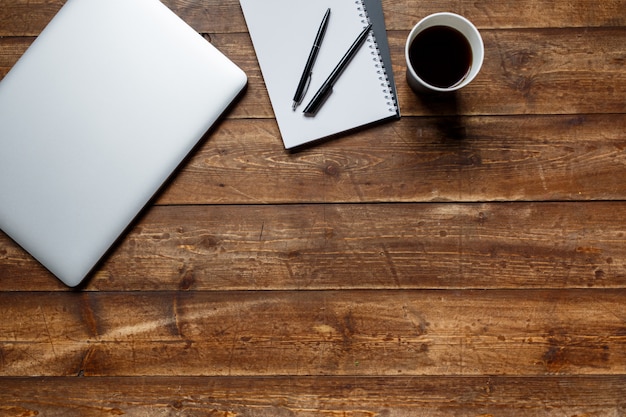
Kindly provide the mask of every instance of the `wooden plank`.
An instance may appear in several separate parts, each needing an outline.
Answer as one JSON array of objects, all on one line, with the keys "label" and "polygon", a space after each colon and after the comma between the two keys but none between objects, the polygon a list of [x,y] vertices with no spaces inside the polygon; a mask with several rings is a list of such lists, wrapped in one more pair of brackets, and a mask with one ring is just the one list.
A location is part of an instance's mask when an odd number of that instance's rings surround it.
[{"label": "wooden plank", "polygon": [[[576,203],[575,208],[565,203],[481,204],[422,204],[227,206],[158,207],[151,209],[116,249],[88,283],[86,290],[212,290],[385,289],[547,288],[626,288],[626,230],[623,220],[626,216],[626,202]],[[5,291],[60,290],[65,288],[19,247],[2,235],[0,239],[0,288]]]},{"label": "wooden plank", "polygon": [[197,378],[166,378],[152,377],[130,378],[20,378],[0,380],[0,416],[28,416],[35,415],[75,417],[112,415],[151,416],[161,415],[210,416],[296,416],[300,417],[325,416],[363,417],[367,416],[412,417],[416,415],[428,417],[447,417],[451,415],[460,417],[493,416],[528,417],[594,416],[618,416],[625,413],[626,379],[622,376],[521,378],[492,376],[466,378],[444,377],[371,377],[365,378],[343,377]]},{"label": "wooden plank", "polygon": [[423,17],[429,14],[444,11],[454,12],[465,16],[473,22],[479,29],[504,28],[589,27],[613,27],[626,25],[626,10],[624,0],[613,0],[603,1],[601,5],[589,0],[575,0],[571,1],[561,0],[552,1],[548,0],[525,0],[514,2],[505,2],[497,0],[485,0],[478,2],[470,0],[436,0],[425,2],[414,2],[383,0],[383,5],[386,23],[389,29],[398,30],[408,30]]},{"label": "wooden plank", "polygon": [[313,202],[454,201],[577,200],[623,200],[626,195],[626,184],[622,180],[626,174],[625,148],[626,114],[563,116],[404,118],[293,153],[285,152],[275,122],[268,120],[225,121],[195,153],[158,200],[158,204],[207,204]]},{"label": "wooden plank", "polygon": [[626,113],[626,75],[623,70],[626,59],[626,31],[622,28],[607,29],[551,29],[529,30],[496,30],[482,31],[485,47],[484,64],[477,78],[450,100],[440,103],[436,100],[415,96],[404,79],[405,73],[404,46],[405,38],[401,32],[392,32],[390,36],[401,111],[404,115],[439,114],[443,112],[453,114],[558,114],[581,113]]},{"label": "wooden plank", "polygon": [[[468,0],[438,0],[420,3],[414,8],[407,2],[395,2],[383,0],[383,4],[388,30],[408,30],[420,19],[428,14],[441,11],[450,11],[465,15],[480,28],[595,27],[607,27],[624,26],[626,22],[626,13],[623,0],[604,0],[600,6],[595,2],[588,0],[559,1],[541,0],[526,0],[509,4],[498,0],[487,0],[479,2]],[[247,28],[239,4],[238,0],[208,0],[201,2],[186,0],[162,0],[165,4],[199,32],[220,33],[245,32]],[[0,36],[36,36],[66,1],[60,0],[48,1],[40,0],[1,0],[0,5]]]},{"label": "wooden plank", "polygon": [[[485,63],[477,79],[457,94],[445,98],[417,96],[411,91],[405,80],[404,44],[406,32],[396,31],[389,33],[401,111],[404,116],[546,114],[611,113],[626,113],[626,74],[623,69],[626,58],[626,31],[620,28],[601,28],[582,31],[573,29],[511,30],[489,30],[483,32],[486,48]],[[211,42],[241,67],[249,75],[249,86],[243,98],[228,116],[236,118],[272,118],[273,114],[249,35],[244,32],[225,35],[211,35]],[[0,39],[0,75],[4,75],[31,42],[32,38]]]},{"label": "wooden plank", "polygon": [[587,288],[596,286],[622,288],[626,285],[625,232],[623,223],[626,207],[623,203],[577,204],[577,210],[569,212],[564,204],[386,205],[341,205],[166,208],[153,211],[105,265],[91,284],[98,289],[128,289],[173,288],[190,289],[279,289],[395,288]]},{"label": "wooden plank", "polygon": [[521,376],[570,375],[623,375],[626,371],[626,335],[624,331],[626,294],[623,290],[593,290],[373,291],[152,292],[134,293],[0,293],[0,316],[13,318],[0,322],[1,376],[140,376],[144,375],[217,376],[325,375],[350,376],[446,375],[451,376],[510,375]]}]

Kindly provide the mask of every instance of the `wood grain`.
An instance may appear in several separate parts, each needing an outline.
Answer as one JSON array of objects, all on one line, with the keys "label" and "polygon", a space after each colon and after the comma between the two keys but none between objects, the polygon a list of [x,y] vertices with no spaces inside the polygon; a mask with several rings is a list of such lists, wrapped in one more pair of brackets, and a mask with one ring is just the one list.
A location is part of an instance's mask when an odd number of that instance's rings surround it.
[{"label": "wood grain", "polygon": [[[626,22],[623,0],[604,0],[600,8],[597,2],[586,0],[551,1],[547,0],[526,0],[510,3],[497,0],[486,0],[479,2],[468,0],[437,0],[415,4],[408,1],[382,0],[388,30],[408,30],[420,19],[429,14],[441,11],[449,11],[463,14],[472,20],[480,29],[497,28],[592,27],[614,27],[623,26]],[[200,2],[188,0],[162,0],[166,5],[200,33],[221,33],[248,32],[237,0],[207,0]],[[65,2],[64,0],[0,0],[0,36],[37,36]]]},{"label": "wood grain", "polygon": [[481,377],[317,377],[214,377],[208,378],[196,377],[84,378],[13,378],[9,384],[0,380],[0,416],[28,416],[41,415],[71,417],[128,415],[141,416],[173,415],[223,417],[248,416],[271,417],[282,416],[411,417],[418,415],[445,417],[452,415],[461,417],[492,416],[532,417],[591,416],[619,416],[625,413],[626,381],[623,377],[595,377],[591,376],[530,378],[489,376]]},{"label": "wood grain", "polygon": [[[626,216],[626,203],[595,202],[576,205],[575,211],[566,203],[470,204],[428,204],[229,206],[183,206],[161,207],[151,209],[116,249],[88,283],[86,290],[128,291],[155,290],[230,290],[383,289],[560,288],[624,288],[626,284],[626,231],[623,220]],[[5,237],[0,237],[0,289],[8,292],[33,288],[52,290],[64,289],[36,261]]]},{"label": "wood grain", "polygon": [[0,324],[3,376],[166,376],[172,374],[194,376],[348,375],[371,376],[421,375],[473,376],[488,375],[542,376],[549,375],[622,375],[626,372],[625,291],[621,290],[577,290],[407,291],[335,291],[187,292],[12,294],[0,293],[0,316],[13,318]]},{"label": "wood grain", "polygon": [[626,118],[623,114],[554,116],[406,118],[369,129],[294,153],[285,153],[275,122],[270,120],[225,121],[190,159],[168,189],[159,197],[158,204],[260,204],[273,203],[475,201],[621,200],[625,194],[626,150]]}]

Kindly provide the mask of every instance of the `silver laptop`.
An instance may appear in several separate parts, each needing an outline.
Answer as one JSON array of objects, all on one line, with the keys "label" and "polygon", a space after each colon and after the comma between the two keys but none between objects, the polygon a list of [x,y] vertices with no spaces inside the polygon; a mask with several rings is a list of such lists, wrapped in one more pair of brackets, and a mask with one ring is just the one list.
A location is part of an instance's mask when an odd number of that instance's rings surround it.
[{"label": "silver laptop", "polygon": [[76,286],[88,275],[141,210],[245,86],[247,78],[241,70],[158,0],[69,0],[0,83],[0,228],[68,286]]}]

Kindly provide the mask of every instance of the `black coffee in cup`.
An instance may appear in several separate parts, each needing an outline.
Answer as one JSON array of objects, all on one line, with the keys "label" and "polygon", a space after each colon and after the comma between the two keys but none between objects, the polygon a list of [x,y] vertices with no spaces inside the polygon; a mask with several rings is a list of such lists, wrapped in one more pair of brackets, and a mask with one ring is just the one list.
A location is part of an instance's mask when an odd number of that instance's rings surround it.
[{"label": "black coffee in cup", "polygon": [[471,45],[465,36],[455,28],[440,25],[429,27],[418,33],[409,46],[409,60],[416,74],[425,82],[433,86],[441,88],[449,88],[459,83],[469,74],[473,60]]}]

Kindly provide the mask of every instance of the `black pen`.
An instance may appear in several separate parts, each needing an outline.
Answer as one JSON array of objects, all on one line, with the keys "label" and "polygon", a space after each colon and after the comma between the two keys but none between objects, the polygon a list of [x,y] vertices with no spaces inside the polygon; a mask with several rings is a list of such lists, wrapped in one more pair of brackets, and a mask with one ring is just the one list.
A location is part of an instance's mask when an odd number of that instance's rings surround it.
[{"label": "black pen", "polygon": [[331,9],[328,8],[323,18],[314,41],[313,45],[306,63],[301,77],[293,99],[293,103],[292,107],[294,111],[302,100],[308,88],[312,73],[312,68],[317,57],[328,23]]},{"label": "black pen", "polygon": [[356,53],[367,38],[372,25],[370,23],[360,34],[343,57],[317,92],[311,101],[304,110],[304,113],[308,115],[312,115],[316,113],[328,96],[332,91],[333,86],[343,71],[347,66]]}]

